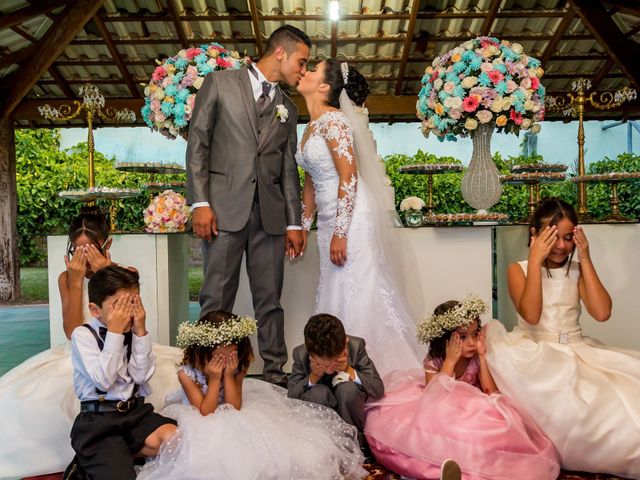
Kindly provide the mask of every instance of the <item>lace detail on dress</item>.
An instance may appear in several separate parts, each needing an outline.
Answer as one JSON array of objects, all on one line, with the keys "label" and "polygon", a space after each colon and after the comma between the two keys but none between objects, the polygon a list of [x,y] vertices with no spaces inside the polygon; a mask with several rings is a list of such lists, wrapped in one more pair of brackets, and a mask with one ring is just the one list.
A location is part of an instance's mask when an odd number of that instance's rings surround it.
[{"label": "lace detail on dress", "polygon": [[339,157],[344,158],[349,164],[353,163],[353,135],[351,127],[343,113],[339,111],[332,111],[326,113],[317,120],[317,131],[321,136],[325,138],[332,148],[333,151],[337,153]]},{"label": "lace detail on dress", "polygon": [[181,365],[180,370],[199,386],[203,394],[207,394],[208,386],[204,373],[198,369],[188,365]]},{"label": "lace detail on dress", "polygon": [[352,175],[349,184],[345,181],[340,187],[340,191],[345,194],[337,199],[337,210],[333,228],[333,234],[340,238],[346,238],[348,233],[349,226],[355,205],[357,180],[356,175]]},{"label": "lace detail on dress", "polygon": [[306,216],[306,207],[304,203],[305,202],[302,202],[302,206],[301,225],[302,229],[305,230],[309,231],[310,230],[313,223],[313,219],[315,214],[315,209],[311,212],[310,216]]}]

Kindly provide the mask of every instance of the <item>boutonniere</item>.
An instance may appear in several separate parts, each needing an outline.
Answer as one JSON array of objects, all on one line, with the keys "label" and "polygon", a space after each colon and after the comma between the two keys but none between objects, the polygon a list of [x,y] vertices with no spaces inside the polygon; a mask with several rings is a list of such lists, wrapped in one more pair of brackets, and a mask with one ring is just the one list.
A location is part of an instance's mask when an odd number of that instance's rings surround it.
[{"label": "boutonniere", "polygon": [[348,373],[344,371],[338,373],[333,377],[332,382],[332,386],[336,386],[341,383],[345,382],[350,381],[350,377]]},{"label": "boutonniere", "polygon": [[277,106],[276,104],[276,118],[278,118],[279,119],[281,123],[285,123],[288,119],[289,117],[289,113],[286,107],[282,104],[278,104]]}]

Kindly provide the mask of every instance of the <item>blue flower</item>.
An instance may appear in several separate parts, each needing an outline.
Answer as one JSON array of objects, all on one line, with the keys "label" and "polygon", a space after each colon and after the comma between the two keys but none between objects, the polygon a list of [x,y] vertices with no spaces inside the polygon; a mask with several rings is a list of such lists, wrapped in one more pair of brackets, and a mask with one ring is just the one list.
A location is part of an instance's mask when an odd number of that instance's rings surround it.
[{"label": "blue flower", "polygon": [[166,116],[170,116],[172,111],[173,107],[174,104],[170,102],[165,102],[163,101],[161,105],[161,112]]},{"label": "blue flower", "polygon": [[443,90],[441,90],[438,94],[439,99],[443,102],[451,95]]},{"label": "blue flower", "polygon": [[177,93],[177,89],[176,85],[172,84],[169,84],[164,90],[165,96],[173,96]]},{"label": "blue flower", "polygon": [[505,64],[501,63],[501,64],[494,65],[494,69],[497,70],[502,73],[505,74],[507,73],[507,69]]},{"label": "blue flower", "polygon": [[149,127],[153,127],[153,123],[150,118],[151,109],[150,106],[150,100],[148,96],[145,100],[145,104],[142,108],[141,111],[143,118],[145,122]]},{"label": "blue flower", "polygon": [[466,62],[469,63],[475,58],[477,58],[477,56],[474,51],[470,50],[466,50],[462,55],[462,59]]},{"label": "blue flower", "polygon": [[525,98],[525,95],[523,91],[519,89],[516,89],[512,94],[514,98],[515,98],[520,101],[524,102]]},{"label": "blue flower", "polygon": [[507,85],[505,81],[504,80],[500,82],[495,86],[495,88],[496,92],[501,95],[503,95],[506,93],[507,89]]},{"label": "blue flower", "polygon": [[201,76],[205,76],[213,71],[212,67],[206,63],[202,64],[198,64],[198,71]]},{"label": "blue flower", "polygon": [[482,72],[478,77],[478,81],[481,86],[487,87],[491,85],[492,84],[491,80],[487,74],[486,72]]},{"label": "blue flower", "polygon": [[175,96],[176,101],[179,102],[185,103],[190,94],[189,90],[186,88],[181,88]]},{"label": "blue flower", "polygon": [[473,59],[469,62],[470,67],[474,70],[479,70],[483,62],[482,58],[476,55],[475,55]]},{"label": "blue flower", "polygon": [[461,97],[461,98],[465,96],[465,91],[464,87],[460,84],[454,87],[452,94],[457,97]]},{"label": "blue flower", "polygon": [[209,58],[205,53],[202,53],[193,58],[197,64],[207,63],[205,62],[207,62]]},{"label": "blue flower", "polygon": [[459,75],[453,72],[450,72],[445,75],[445,80],[453,83],[456,84],[460,83]]},{"label": "blue flower", "polygon": [[535,58],[529,57],[529,61],[528,66],[530,68],[538,68],[541,64],[540,60],[539,60]]},{"label": "blue flower", "polygon": [[524,102],[519,100],[514,102],[513,107],[516,111],[522,114],[525,114],[526,112],[524,106]]},{"label": "blue flower", "polygon": [[459,73],[463,72],[466,68],[467,66],[465,62],[461,61],[454,63],[453,68],[454,72]]},{"label": "blue flower", "polygon": [[190,62],[186,59],[179,57],[175,62],[176,71],[177,70],[181,70],[186,69],[189,63]]}]

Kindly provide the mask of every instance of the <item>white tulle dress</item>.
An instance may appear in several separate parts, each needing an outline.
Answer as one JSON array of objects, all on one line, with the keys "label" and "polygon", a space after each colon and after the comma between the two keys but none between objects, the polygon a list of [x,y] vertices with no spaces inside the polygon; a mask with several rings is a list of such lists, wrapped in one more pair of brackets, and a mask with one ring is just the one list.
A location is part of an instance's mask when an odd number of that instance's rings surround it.
[{"label": "white tulle dress", "polygon": [[[71,359],[71,343],[67,342],[33,356],[0,377],[0,411],[2,415],[2,427],[0,431],[0,478],[11,478],[38,475],[64,471],[74,454],[70,441],[71,427],[81,407],[73,389],[73,369]],[[153,351],[156,356],[156,369],[150,383],[153,393],[146,399],[158,410],[164,406],[164,399],[167,393],[179,387],[176,374],[176,367],[182,359],[182,350],[174,347],[154,344]],[[89,318],[87,290],[87,280],[83,288],[84,319]]]},{"label": "white tulle dress", "polygon": [[[336,316],[344,323],[347,333],[362,337],[367,341],[367,351],[382,376],[392,371],[420,367],[426,350],[419,345],[415,336],[415,321],[410,314],[405,301],[399,294],[392,280],[391,265],[387,263],[379,237],[383,226],[378,224],[372,211],[374,201],[366,183],[360,175],[350,186],[353,206],[347,229],[347,262],[342,266],[335,266],[330,259],[330,245],[334,231],[338,207],[338,196],[340,180],[334,161],[343,162],[359,161],[348,152],[353,146],[353,137],[350,123],[341,111],[330,111],[308,124],[296,155],[297,163],[312,177],[317,213],[317,240],[320,263],[320,276],[315,307],[315,313],[329,313]],[[337,151],[332,154],[327,141],[338,145]]]},{"label": "white tulle dress", "polygon": [[[341,479],[358,479],[368,474],[361,466],[363,458],[357,442],[356,428],[342,421],[335,411],[312,403],[287,398],[285,389],[254,379],[245,379],[242,388],[242,408],[238,410],[224,402],[224,394],[221,388],[218,408],[211,414],[204,416],[190,404],[181,388],[167,399],[168,404],[161,413],[178,421],[178,432],[162,446],[157,457],[147,462],[137,476],[138,480],[158,480],[162,479],[183,480],[208,480],[214,478],[220,480]],[[181,370],[202,387],[203,394],[207,391],[206,378],[201,371],[184,365]]]},{"label": "white tulle dress", "polygon": [[[552,270],[552,276],[542,275],[543,308],[539,323],[533,327],[519,316],[518,326],[508,333],[499,321],[489,323],[487,335],[489,367],[501,392],[512,399],[518,407],[531,416],[554,444],[560,454],[562,466],[570,470],[609,473],[627,478],[640,479],[640,352],[606,346],[596,340],[582,336],[579,320],[581,310],[578,286],[580,271],[578,262],[573,261],[567,277],[565,268]],[[527,261],[519,262],[526,276]]]}]

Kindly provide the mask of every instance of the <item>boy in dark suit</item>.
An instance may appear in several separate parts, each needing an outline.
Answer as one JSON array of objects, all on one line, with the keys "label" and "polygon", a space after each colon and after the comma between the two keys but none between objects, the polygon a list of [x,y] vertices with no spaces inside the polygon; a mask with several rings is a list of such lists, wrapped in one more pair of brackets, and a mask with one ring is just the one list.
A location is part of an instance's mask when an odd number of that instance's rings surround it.
[{"label": "boy in dark suit", "polygon": [[348,423],[358,428],[358,437],[361,447],[366,450],[366,443],[363,432],[365,423],[364,404],[369,399],[379,399],[384,393],[384,386],[374,364],[367,354],[364,339],[346,335],[342,322],[331,314],[317,314],[310,318],[304,330],[304,344],[294,348],[292,373],[288,382],[288,396],[323,405],[333,409]]}]

